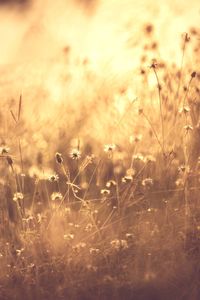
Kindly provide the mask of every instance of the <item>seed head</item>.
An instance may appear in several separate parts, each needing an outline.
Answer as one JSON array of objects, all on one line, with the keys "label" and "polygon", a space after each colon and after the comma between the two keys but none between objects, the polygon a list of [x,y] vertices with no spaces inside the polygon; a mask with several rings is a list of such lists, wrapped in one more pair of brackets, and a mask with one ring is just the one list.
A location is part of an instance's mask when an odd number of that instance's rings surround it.
[{"label": "seed head", "polygon": [[75,160],[77,160],[81,158],[81,153],[78,149],[74,148],[76,149],[72,149],[72,151],[70,153],[70,157]]},{"label": "seed head", "polygon": [[9,153],[10,149],[9,147],[5,146],[1,146],[0,149],[0,155],[4,155]]},{"label": "seed head", "polygon": [[111,188],[109,187],[116,186],[117,185],[116,181],[112,180],[110,180],[106,183],[106,187]]},{"label": "seed head", "polygon": [[69,234],[64,234],[63,238],[64,236],[64,240],[69,240],[67,241],[75,239],[74,238],[74,234],[68,233]]},{"label": "seed head", "polygon": [[101,192],[101,194],[105,195],[109,195],[110,194],[110,190],[106,189],[102,189]]},{"label": "seed head", "polygon": [[116,250],[124,250],[128,248],[128,244],[127,241],[122,239],[123,240],[117,239],[115,239],[110,242],[112,248]]},{"label": "seed head", "polygon": [[115,144],[108,144],[104,145],[104,151],[107,152],[111,152],[115,150],[116,146]]},{"label": "seed head", "polygon": [[51,195],[51,200],[54,201],[62,200],[63,198],[62,194],[59,192],[53,192]]},{"label": "seed head", "polygon": [[128,183],[133,181],[133,177],[130,175],[126,175],[128,176],[124,176],[122,179],[123,184],[124,183]]},{"label": "seed head", "polygon": [[63,159],[62,154],[57,152],[55,155],[56,161],[58,164],[62,164],[63,163]]},{"label": "seed head", "polygon": [[193,126],[189,124],[187,125],[186,126],[185,124],[184,129],[188,132],[193,130]]},{"label": "seed head", "polygon": [[53,174],[49,176],[48,179],[50,182],[57,182],[59,180],[59,176],[57,174]]},{"label": "seed head", "polygon": [[142,139],[142,135],[140,134],[134,136],[130,136],[129,140],[131,144],[140,142]]},{"label": "seed head", "polygon": [[22,193],[18,192],[16,192],[13,197],[13,201],[15,201],[16,202],[24,199],[24,195]]},{"label": "seed head", "polygon": [[179,113],[185,113],[186,114],[190,112],[190,108],[187,106],[185,106],[179,109]]},{"label": "seed head", "polygon": [[151,178],[146,178],[142,181],[142,185],[148,187],[152,186],[153,184],[153,179]]},{"label": "seed head", "polygon": [[195,71],[191,73],[191,77],[194,78],[196,77],[196,72]]}]

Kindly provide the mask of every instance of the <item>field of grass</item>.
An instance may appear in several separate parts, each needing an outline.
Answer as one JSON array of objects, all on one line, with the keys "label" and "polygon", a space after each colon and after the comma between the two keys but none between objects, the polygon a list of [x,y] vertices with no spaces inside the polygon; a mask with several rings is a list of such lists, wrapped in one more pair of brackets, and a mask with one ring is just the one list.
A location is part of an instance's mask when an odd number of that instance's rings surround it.
[{"label": "field of grass", "polygon": [[[144,28],[144,47],[139,60],[141,65],[137,70],[137,94],[130,89],[134,81],[119,78],[118,83],[103,82],[102,76],[91,71],[89,61],[78,62],[73,68],[82,74],[79,78],[82,88],[77,97],[84,97],[78,104],[73,103],[73,94],[69,96],[71,104],[55,105],[47,102],[45,92],[40,98],[36,108],[26,102],[23,94],[5,103],[0,109],[0,300],[51,300],[127,299],[140,300],[200,300],[200,68],[200,32],[193,27],[181,37],[181,59],[175,64],[161,60],[159,53],[159,42],[155,41],[152,24]],[[33,103],[37,96],[37,91],[33,89]],[[38,115],[38,119],[32,120],[32,114]],[[47,117],[51,110],[51,118]]]}]

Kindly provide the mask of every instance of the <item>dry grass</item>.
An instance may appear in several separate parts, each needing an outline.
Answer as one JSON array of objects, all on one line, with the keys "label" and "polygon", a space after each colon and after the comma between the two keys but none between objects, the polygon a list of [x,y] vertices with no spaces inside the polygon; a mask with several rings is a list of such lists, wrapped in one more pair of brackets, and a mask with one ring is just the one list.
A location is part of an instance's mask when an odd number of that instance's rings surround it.
[{"label": "dry grass", "polygon": [[[65,114],[66,107],[60,107],[58,111],[63,118],[43,122],[43,128],[38,128],[37,124],[26,123],[29,116],[23,96],[1,110],[0,197],[0,299],[4,300],[17,299],[134,299],[138,300],[173,299],[198,300],[200,296],[199,272],[200,268],[200,205],[199,201],[200,153],[200,131],[199,127],[200,107],[198,59],[200,33],[194,29],[188,34],[184,35],[182,57],[177,65],[171,65],[156,58],[159,52],[157,44],[152,36],[147,38],[148,42],[141,57],[141,86],[136,97],[130,94],[130,87],[125,85],[111,86],[98,84],[101,80],[97,75],[91,98],[95,95],[95,100],[77,107],[71,106]],[[187,58],[187,51],[193,51],[193,65]],[[146,35],[151,35],[151,27],[147,26]],[[117,105],[124,105],[121,114]],[[154,82],[154,86],[149,84],[151,78]],[[43,107],[37,106],[39,112]]]}]

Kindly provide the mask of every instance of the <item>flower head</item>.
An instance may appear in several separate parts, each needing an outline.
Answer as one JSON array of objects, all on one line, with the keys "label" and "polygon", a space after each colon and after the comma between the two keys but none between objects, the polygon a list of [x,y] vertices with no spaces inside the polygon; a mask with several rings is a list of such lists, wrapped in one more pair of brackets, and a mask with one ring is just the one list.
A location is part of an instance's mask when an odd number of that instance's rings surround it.
[{"label": "flower head", "polygon": [[134,176],[136,173],[135,169],[131,168],[130,168],[126,170],[126,175],[129,176]]},{"label": "flower head", "polygon": [[185,113],[186,114],[190,112],[190,108],[187,106],[183,106],[183,107],[179,109],[179,113]]},{"label": "flower head", "polygon": [[89,250],[90,254],[91,254],[95,255],[99,253],[101,251],[97,248],[90,248]]},{"label": "flower head", "polygon": [[24,195],[20,192],[16,192],[13,197],[13,201],[15,201],[16,202],[24,199]]},{"label": "flower head", "polygon": [[117,239],[115,239],[110,242],[112,248],[116,250],[123,250],[128,248],[128,244],[127,241],[122,239],[123,240]]},{"label": "flower head", "polygon": [[106,187],[109,188],[117,185],[116,181],[112,180],[110,180],[106,183]]},{"label": "flower head", "polygon": [[132,175],[127,175],[123,177],[122,180],[123,183],[128,183],[133,181],[133,179]]},{"label": "flower head", "polygon": [[72,240],[74,239],[74,234],[70,233],[66,234],[65,233],[63,237],[64,239],[65,240],[69,240],[67,241]]},{"label": "flower head", "polygon": [[101,194],[105,195],[109,195],[110,194],[110,190],[106,189],[102,189],[101,192]]},{"label": "flower head", "polygon": [[142,181],[142,185],[146,187],[149,187],[153,185],[153,179],[151,178],[146,178]]},{"label": "flower head", "polygon": [[62,164],[63,162],[63,158],[61,153],[57,152],[55,155],[56,161],[58,164]]},{"label": "flower head", "polygon": [[115,150],[116,149],[116,145],[114,144],[107,144],[105,145],[104,146],[104,151],[107,152],[111,152]]},{"label": "flower head", "polygon": [[4,145],[0,147],[0,155],[8,154],[10,150],[10,148],[6,146],[5,147]]},{"label": "flower head", "polygon": [[147,155],[144,159],[146,163],[155,162],[156,160],[156,158],[155,157],[151,155]]},{"label": "flower head", "polygon": [[48,179],[50,182],[57,182],[59,180],[59,176],[57,174],[53,174],[49,176]]},{"label": "flower head", "polygon": [[72,149],[70,153],[70,157],[75,160],[77,160],[81,158],[81,153],[79,149],[75,148],[73,149]]},{"label": "flower head", "polygon": [[59,192],[53,192],[51,195],[51,200],[53,201],[62,200],[63,198],[62,194]]},{"label": "flower head", "polygon": [[138,154],[134,154],[132,157],[133,160],[144,161],[144,156],[140,153],[136,153]]},{"label": "flower head", "polygon": [[188,132],[193,130],[193,126],[189,124],[187,125],[186,126],[185,124],[184,129]]},{"label": "flower head", "polygon": [[140,142],[142,139],[142,135],[140,134],[134,136],[130,136],[129,140],[131,144]]}]

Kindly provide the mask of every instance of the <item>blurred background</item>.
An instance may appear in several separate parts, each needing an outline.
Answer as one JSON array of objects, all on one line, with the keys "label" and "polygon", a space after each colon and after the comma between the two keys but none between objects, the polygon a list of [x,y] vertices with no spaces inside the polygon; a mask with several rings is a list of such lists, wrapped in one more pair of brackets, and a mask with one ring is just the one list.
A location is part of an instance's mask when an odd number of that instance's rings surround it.
[{"label": "blurred background", "polygon": [[[19,97],[22,93],[22,109],[26,130],[40,132],[50,129],[58,138],[58,130],[62,129],[72,136],[88,136],[97,138],[107,142],[120,138],[119,136],[111,137],[112,128],[117,124],[132,101],[137,97],[145,99],[144,88],[141,82],[141,66],[148,68],[153,58],[160,60],[166,60],[171,64],[180,65],[182,56],[181,41],[183,35],[190,27],[198,27],[200,23],[200,4],[198,0],[190,2],[179,0],[154,1],[148,0],[137,1],[125,0],[45,0],[41,1],[37,0],[0,0],[0,7],[0,98],[2,105],[2,124],[3,132],[1,138],[4,143],[12,130],[9,125],[12,119],[10,110],[16,111]],[[136,123],[134,111],[129,124],[122,128],[121,136],[124,136],[124,130],[128,130],[127,134],[131,134]],[[155,79],[149,78],[149,84],[150,88],[156,85]],[[143,52],[151,48],[151,52],[144,56]],[[138,110],[139,103],[133,107]]]}]

